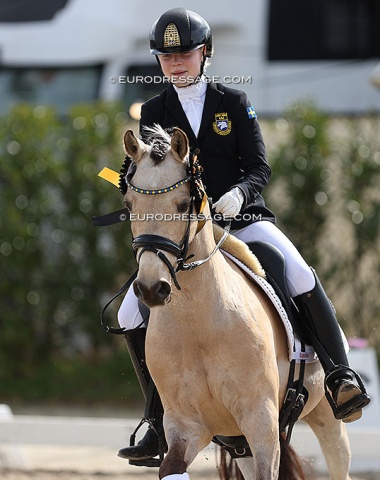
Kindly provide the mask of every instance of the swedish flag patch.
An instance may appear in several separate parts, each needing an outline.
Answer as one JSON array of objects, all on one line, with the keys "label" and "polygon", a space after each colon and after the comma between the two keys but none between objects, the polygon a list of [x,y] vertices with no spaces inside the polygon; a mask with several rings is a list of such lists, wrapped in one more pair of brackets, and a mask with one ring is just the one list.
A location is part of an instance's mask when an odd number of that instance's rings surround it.
[{"label": "swedish flag patch", "polygon": [[257,118],[257,115],[253,107],[251,106],[250,106],[246,108],[246,110],[248,114],[248,118],[250,119]]}]

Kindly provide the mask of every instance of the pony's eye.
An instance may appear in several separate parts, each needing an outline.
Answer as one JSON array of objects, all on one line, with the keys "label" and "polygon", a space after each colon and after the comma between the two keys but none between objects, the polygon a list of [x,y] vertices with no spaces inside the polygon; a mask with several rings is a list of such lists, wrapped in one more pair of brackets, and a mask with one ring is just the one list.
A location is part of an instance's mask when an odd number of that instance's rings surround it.
[{"label": "pony's eye", "polygon": [[181,213],[186,213],[188,211],[190,204],[189,200],[184,200],[186,201],[181,202],[177,207],[178,212]]},{"label": "pony's eye", "polygon": [[126,208],[130,213],[132,208],[131,206],[131,203],[129,201],[125,200],[123,201],[125,202],[123,202]]}]

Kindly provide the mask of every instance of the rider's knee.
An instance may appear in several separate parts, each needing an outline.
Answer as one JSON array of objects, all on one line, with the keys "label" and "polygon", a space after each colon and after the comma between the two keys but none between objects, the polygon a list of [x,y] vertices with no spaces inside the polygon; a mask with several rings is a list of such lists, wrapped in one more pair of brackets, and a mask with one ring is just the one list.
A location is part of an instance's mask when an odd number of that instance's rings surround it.
[{"label": "rider's knee", "polygon": [[291,296],[297,296],[309,292],[314,289],[315,285],[315,277],[313,272],[311,268],[306,264],[300,266],[297,271],[297,274],[290,281],[292,285],[293,295]]},{"label": "rider's knee", "polygon": [[130,330],[137,327],[142,326],[143,320],[139,309],[138,300],[132,291],[128,291],[119,309],[118,314],[118,322],[121,327]]}]

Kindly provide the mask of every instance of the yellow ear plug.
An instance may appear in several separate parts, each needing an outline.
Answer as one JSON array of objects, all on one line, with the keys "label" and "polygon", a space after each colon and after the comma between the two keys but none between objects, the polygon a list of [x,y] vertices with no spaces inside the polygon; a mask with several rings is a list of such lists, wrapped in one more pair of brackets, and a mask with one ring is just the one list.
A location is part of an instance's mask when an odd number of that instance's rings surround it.
[{"label": "yellow ear plug", "polygon": [[117,187],[119,187],[119,173],[113,170],[106,167],[105,167],[99,172],[98,176],[106,180],[111,183]]}]

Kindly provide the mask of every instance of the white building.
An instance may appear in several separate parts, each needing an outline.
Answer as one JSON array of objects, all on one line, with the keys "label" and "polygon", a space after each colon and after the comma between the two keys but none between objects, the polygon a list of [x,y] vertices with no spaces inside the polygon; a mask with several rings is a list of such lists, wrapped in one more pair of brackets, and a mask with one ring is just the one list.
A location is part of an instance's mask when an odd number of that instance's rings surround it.
[{"label": "white building", "polygon": [[[359,114],[364,112],[380,110],[380,91],[373,84],[376,72],[379,79],[380,35],[380,0],[238,0],[218,3],[193,0],[183,6],[204,16],[212,27],[216,52],[206,73],[232,86],[246,91],[260,115],[280,114],[292,99],[309,98],[315,101],[317,106],[329,112]],[[148,35],[151,25],[165,10],[179,5],[174,1],[130,0],[30,0],[19,1],[3,0],[0,5],[0,113],[6,111],[14,102],[23,101],[38,104],[54,104],[63,112],[70,104],[98,99],[124,101],[126,110],[136,101],[145,100],[162,90],[164,85],[158,81],[159,71],[155,58],[149,55]]]}]

